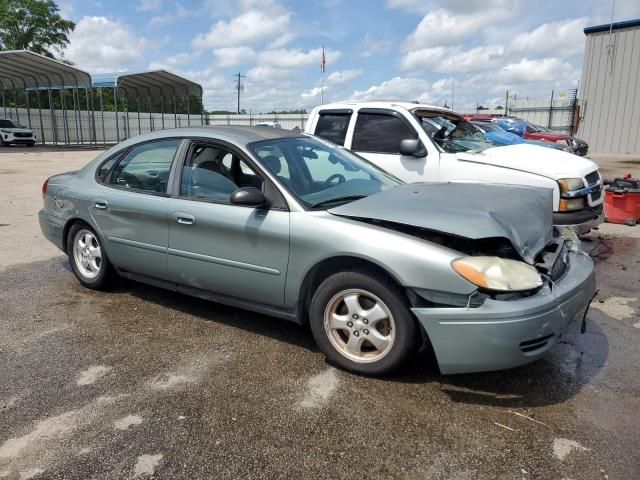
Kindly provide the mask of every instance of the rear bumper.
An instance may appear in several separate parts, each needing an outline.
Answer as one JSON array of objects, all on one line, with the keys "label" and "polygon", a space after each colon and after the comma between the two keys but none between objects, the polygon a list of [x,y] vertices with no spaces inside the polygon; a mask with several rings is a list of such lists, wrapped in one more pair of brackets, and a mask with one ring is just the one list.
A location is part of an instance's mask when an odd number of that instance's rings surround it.
[{"label": "rear bumper", "polygon": [[475,308],[411,308],[413,312],[429,337],[442,373],[447,374],[499,370],[526,364],[539,358],[555,345],[570,321],[585,309],[595,292],[595,279],[592,260],[583,254],[570,253],[571,267],[563,279],[556,283],[553,289],[546,286],[533,296],[524,299],[507,301],[487,300],[482,306]]},{"label": "rear bumper", "polygon": [[554,226],[570,227],[577,231],[578,234],[586,233],[603,222],[603,203],[595,207],[591,207],[575,212],[554,212],[553,217]]},{"label": "rear bumper", "polygon": [[38,215],[39,217],[39,222],[41,230],[46,239],[53,243],[55,246],[64,251],[66,250],[63,239],[63,232],[65,223],[63,219],[47,214],[44,210],[40,210]]}]

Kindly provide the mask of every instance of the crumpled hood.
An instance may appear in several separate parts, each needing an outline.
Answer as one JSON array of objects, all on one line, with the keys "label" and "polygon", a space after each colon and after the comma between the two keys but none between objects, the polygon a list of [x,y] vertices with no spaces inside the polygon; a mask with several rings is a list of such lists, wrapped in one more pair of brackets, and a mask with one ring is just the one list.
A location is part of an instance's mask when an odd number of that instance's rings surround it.
[{"label": "crumpled hood", "polygon": [[[554,179],[584,177],[598,168],[596,164],[589,160],[564,151],[527,144],[519,144],[489,148],[477,153],[464,152],[455,154],[459,161],[481,163],[528,172]],[[462,168],[460,173],[464,178],[464,172]]]},{"label": "crumpled hood", "polygon": [[385,221],[408,225],[476,240],[497,237],[508,239],[524,260],[532,264],[535,257],[551,240],[553,228],[552,190],[542,188],[492,184],[450,183],[418,183],[402,185],[328,210],[332,214],[345,217]]}]

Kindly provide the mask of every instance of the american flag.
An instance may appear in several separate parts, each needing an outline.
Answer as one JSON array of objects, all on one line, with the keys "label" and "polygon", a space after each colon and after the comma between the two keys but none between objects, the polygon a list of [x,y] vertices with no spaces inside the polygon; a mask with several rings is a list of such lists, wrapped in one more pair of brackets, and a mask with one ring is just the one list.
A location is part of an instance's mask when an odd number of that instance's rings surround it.
[{"label": "american flag", "polygon": [[322,49],[322,53],[321,68],[321,72],[323,72],[324,73],[326,69],[326,59],[324,47],[323,45]]}]

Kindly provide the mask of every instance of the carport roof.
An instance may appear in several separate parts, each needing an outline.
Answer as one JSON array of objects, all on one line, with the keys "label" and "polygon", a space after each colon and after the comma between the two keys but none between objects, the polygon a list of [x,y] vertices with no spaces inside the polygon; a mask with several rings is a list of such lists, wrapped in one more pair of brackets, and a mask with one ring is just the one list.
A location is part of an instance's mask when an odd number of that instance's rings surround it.
[{"label": "carport roof", "polygon": [[163,70],[122,73],[110,73],[93,75],[93,87],[107,87],[111,88],[116,87],[128,97],[138,96],[144,94],[159,93],[162,95],[176,95],[181,96],[186,94],[202,97],[202,87],[196,83],[167,71]]},{"label": "carport roof", "polygon": [[16,88],[33,89],[49,87],[56,88],[88,87],[92,84],[90,75],[86,72],[61,62],[27,50],[0,51],[0,85],[4,88]]}]

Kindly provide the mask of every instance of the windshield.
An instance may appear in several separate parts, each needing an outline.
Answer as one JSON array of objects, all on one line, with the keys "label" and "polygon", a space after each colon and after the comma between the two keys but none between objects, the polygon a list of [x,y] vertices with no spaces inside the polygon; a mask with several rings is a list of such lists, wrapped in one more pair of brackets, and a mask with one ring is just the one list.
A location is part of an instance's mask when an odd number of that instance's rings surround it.
[{"label": "windshield", "polygon": [[423,112],[417,111],[415,113],[425,131],[437,145],[438,145],[446,152],[453,153],[471,151],[481,151],[494,146],[494,145],[486,140],[482,131],[479,130],[461,117],[453,114],[449,115],[442,112]]},{"label": "windshield", "polygon": [[487,122],[473,122],[472,120],[471,124],[477,127],[481,130],[485,132],[494,132],[503,133],[504,131],[498,126],[494,124]]},{"label": "windshield", "polygon": [[266,140],[249,144],[248,148],[261,160],[263,165],[276,175],[280,180],[306,207],[313,208],[331,207],[377,193],[399,185],[401,181],[341,147],[311,137],[299,137]]}]

